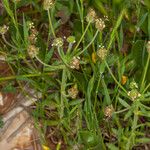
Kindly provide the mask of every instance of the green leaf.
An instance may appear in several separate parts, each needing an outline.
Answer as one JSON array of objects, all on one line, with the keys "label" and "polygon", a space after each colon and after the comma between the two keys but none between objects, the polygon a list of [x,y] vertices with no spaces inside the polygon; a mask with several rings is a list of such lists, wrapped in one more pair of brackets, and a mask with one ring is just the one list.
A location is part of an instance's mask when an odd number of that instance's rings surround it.
[{"label": "green leaf", "polygon": [[104,79],[102,79],[102,85],[104,89],[105,96],[107,103],[107,105],[110,105],[111,103],[111,101],[109,93],[106,85]]},{"label": "green leaf", "polygon": [[120,98],[118,98],[120,103],[121,104],[125,107],[128,108],[131,106],[125,101]]},{"label": "green leaf", "polygon": [[119,150],[119,148],[117,148],[114,144],[110,143],[108,143],[106,144],[109,149],[110,150]]}]

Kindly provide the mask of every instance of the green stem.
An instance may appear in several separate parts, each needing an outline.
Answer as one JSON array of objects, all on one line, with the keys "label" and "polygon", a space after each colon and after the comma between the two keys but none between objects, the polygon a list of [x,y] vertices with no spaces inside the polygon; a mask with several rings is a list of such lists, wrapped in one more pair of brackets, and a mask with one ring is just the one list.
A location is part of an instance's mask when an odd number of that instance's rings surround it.
[{"label": "green stem", "polygon": [[84,51],[88,49],[89,47],[93,42],[97,36],[99,32],[98,30],[97,30],[93,38],[89,44],[80,52],[79,52],[75,55],[77,56],[81,55]]},{"label": "green stem", "polygon": [[114,112],[114,114],[117,114],[122,113],[130,109],[128,108]]},{"label": "green stem", "polygon": [[21,75],[17,75],[6,77],[1,77],[0,80],[1,81],[11,80],[19,78],[30,77],[36,77],[41,76],[45,75],[43,76],[50,75],[53,73],[49,72],[47,73],[43,73],[29,74]]},{"label": "green stem", "polygon": [[64,115],[64,97],[66,94],[65,95],[66,81],[67,77],[65,76],[67,75],[66,68],[64,68],[62,73],[62,77],[61,88],[61,97],[60,110],[60,119],[62,119]]},{"label": "green stem", "polygon": [[119,83],[113,74],[106,61],[105,60],[105,64],[109,72],[114,80],[121,89],[127,94],[127,92],[123,86]]},{"label": "green stem", "polygon": [[150,54],[149,52],[148,56],[145,68],[144,67],[144,72],[142,80],[141,85],[140,91],[142,91],[144,87],[144,83],[146,76],[149,64],[150,60]]},{"label": "green stem", "polygon": [[110,38],[107,49],[108,51],[110,49],[115,37],[116,32],[118,28],[121,23],[123,17],[125,13],[126,9],[124,8],[120,14],[120,16],[119,16],[117,21],[110,36]]},{"label": "green stem", "polygon": [[85,30],[77,44],[75,48],[74,49],[75,52],[76,50],[80,44],[84,37],[91,23],[89,22],[85,29]]},{"label": "green stem", "polygon": [[6,39],[4,35],[2,35],[2,38],[7,45],[14,49],[18,50],[18,48],[9,43]]},{"label": "green stem", "polygon": [[35,57],[41,64],[50,68],[53,70],[62,69],[64,68],[64,65],[55,66],[49,65],[45,63],[41,60],[37,57],[39,56],[35,56]]},{"label": "green stem", "polygon": [[[54,37],[55,39],[56,37],[52,23],[50,11],[48,9],[48,13],[49,25],[51,30]],[[49,36],[49,35],[48,34],[48,36]]]}]

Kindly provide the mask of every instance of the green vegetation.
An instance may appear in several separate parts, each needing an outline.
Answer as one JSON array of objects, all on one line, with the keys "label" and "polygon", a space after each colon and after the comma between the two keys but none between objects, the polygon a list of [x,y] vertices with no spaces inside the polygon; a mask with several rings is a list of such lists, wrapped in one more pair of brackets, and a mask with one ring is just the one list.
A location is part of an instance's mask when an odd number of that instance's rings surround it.
[{"label": "green vegetation", "polygon": [[6,62],[9,66],[12,73],[8,76],[1,76],[0,79],[2,90],[7,89],[6,84],[3,85],[4,81],[9,83],[9,87],[11,84],[11,89],[27,94],[24,88],[27,85],[38,92],[42,93],[42,97],[35,103],[36,109],[32,110],[32,115],[35,121],[35,125],[39,132],[42,144],[48,146],[51,150],[51,145],[55,145],[56,149],[85,150],[116,150],[145,149],[146,146],[150,148],[150,91],[150,26],[150,4],[149,0],[54,0],[14,0],[10,1],[6,0],[2,0],[4,9],[0,18],[0,56],[4,57]]}]

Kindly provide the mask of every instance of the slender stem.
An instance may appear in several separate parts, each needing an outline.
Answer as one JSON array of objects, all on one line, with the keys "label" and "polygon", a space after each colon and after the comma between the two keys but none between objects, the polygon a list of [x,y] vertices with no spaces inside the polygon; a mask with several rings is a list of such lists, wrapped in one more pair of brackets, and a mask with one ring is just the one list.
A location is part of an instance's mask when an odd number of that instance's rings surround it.
[{"label": "slender stem", "polygon": [[150,60],[150,54],[149,52],[146,64],[144,71],[143,78],[142,77],[141,87],[140,91],[142,91],[144,87],[144,83],[146,76],[149,64]]},{"label": "slender stem", "polygon": [[51,65],[49,65],[45,63],[41,60],[37,57],[39,56],[35,56],[35,57],[39,62],[45,66],[46,66],[52,69],[53,70],[57,69],[55,70],[59,69],[63,69],[64,67],[64,65],[55,66]]},{"label": "slender stem", "polygon": [[18,48],[9,43],[6,39],[4,35],[2,35],[2,37],[5,43],[12,48],[18,50]]},{"label": "slender stem", "polygon": [[11,80],[19,78],[28,77],[36,77],[44,75],[50,75],[53,73],[49,72],[47,73],[43,73],[29,74],[21,75],[17,75],[6,77],[1,77],[0,80],[1,81]]},{"label": "slender stem", "polygon": [[150,86],[150,82],[143,91],[142,94],[144,94]]},{"label": "slender stem", "polygon": [[123,86],[119,83],[113,74],[106,61],[105,60],[105,64],[109,72],[114,80],[123,91],[127,94],[127,92]]},{"label": "slender stem", "polygon": [[66,69],[64,68],[62,73],[62,77],[61,88],[61,95],[60,99],[61,97],[60,110],[60,119],[62,119],[64,115],[64,95],[66,95],[65,91],[66,85],[66,79],[67,81],[66,73]]},{"label": "slender stem", "polygon": [[84,51],[88,49],[88,48],[93,42],[97,36],[99,32],[98,30],[97,30],[93,38],[89,44],[80,52],[79,51],[76,55],[78,56],[81,55]]},{"label": "slender stem", "polygon": [[116,114],[122,113],[130,109],[128,108],[114,112]]},{"label": "slender stem", "polygon": [[85,29],[85,30],[77,44],[75,48],[74,49],[75,52],[76,50],[80,44],[84,37],[91,23],[89,22]]},{"label": "slender stem", "polygon": [[49,25],[51,30],[54,37],[55,39],[56,37],[52,23],[50,11],[48,8],[48,13]]}]

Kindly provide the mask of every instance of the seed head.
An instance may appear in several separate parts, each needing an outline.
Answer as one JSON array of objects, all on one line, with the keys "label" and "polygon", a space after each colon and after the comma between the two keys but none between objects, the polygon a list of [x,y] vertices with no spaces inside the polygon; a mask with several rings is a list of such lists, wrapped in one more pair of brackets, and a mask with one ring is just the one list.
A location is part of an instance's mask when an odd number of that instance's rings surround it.
[{"label": "seed head", "polygon": [[1,26],[0,27],[0,34],[4,35],[9,29],[9,27],[5,25]]},{"label": "seed head", "polygon": [[94,9],[90,8],[88,11],[88,13],[86,17],[86,21],[89,22],[93,23],[93,21],[94,23],[97,16],[96,13]]},{"label": "seed head", "polygon": [[128,92],[128,95],[132,100],[133,101],[140,97],[141,95],[138,91],[137,89],[132,89],[132,90]]},{"label": "seed head", "polygon": [[38,55],[39,51],[39,47],[38,49],[35,45],[29,45],[28,50],[27,50],[30,57],[33,58]]},{"label": "seed head", "polygon": [[76,98],[79,92],[77,86],[78,85],[76,85],[72,86],[69,90],[68,88],[68,93],[71,98],[74,99]]},{"label": "seed head", "polygon": [[150,41],[148,41],[147,46],[147,50],[150,55]]},{"label": "seed head", "polygon": [[108,50],[105,48],[104,47],[104,46],[100,48],[97,52],[97,54],[101,61],[105,60],[105,58],[106,58],[108,54]]},{"label": "seed head", "polygon": [[73,57],[73,58],[70,64],[70,68],[79,70],[80,68],[80,57]]},{"label": "seed head", "polygon": [[109,118],[111,118],[114,111],[114,109],[112,105],[107,106],[104,110],[104,115]]},{"label": "seed head", "polygon": [[43,8],[44,10],[48,10],[52,8],[54,4],[54,0],[44,0],[43,4]]},{"label": "seed head", "polygon": [[58,38],[54,39],[54,40],[52,44],[52,46],[61,47],[62,47],[64,43],[62,38]]},{"label": "seed head", "polygon": [[105,27],[105,23],[101,18],[97,18],[99,19],[96,19],[95,23],[95,27],[101,32]]}]

